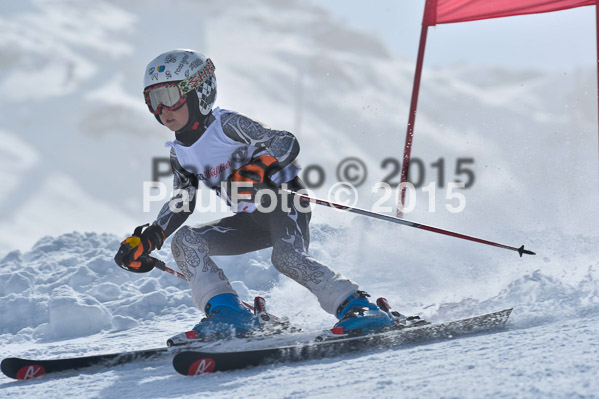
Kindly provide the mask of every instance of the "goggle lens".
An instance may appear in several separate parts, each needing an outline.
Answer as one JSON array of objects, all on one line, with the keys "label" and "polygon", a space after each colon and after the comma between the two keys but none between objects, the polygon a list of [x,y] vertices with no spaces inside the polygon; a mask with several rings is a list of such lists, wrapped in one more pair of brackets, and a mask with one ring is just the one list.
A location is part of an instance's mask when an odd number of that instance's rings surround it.
[{"label": "goggle lens", "polygon": [[181,106],[186,100],[186,96],[182,95],[177,84],[169,84],[150,88],[145,92],[146,102],[150,111],[154,114],[160,114],[163,107],[173,110]]}]

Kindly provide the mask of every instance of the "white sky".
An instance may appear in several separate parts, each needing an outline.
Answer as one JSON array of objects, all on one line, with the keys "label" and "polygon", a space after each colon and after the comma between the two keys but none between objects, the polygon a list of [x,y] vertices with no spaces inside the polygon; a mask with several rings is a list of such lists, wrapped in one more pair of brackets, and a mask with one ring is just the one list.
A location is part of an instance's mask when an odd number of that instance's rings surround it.
[{"label": "white sky", "polygon": [[[596,54],[595,7],[588,6],[556,12],[453,24],[447,24],[429,28],[425,59],[425,67],[467,62],[471,64],[498,65],[512,67],[528,67],[569,71],[580,66],[591,67],[595,66]],[[345,21],[351,26],[378,34],[392,51],[404,58],[415,62],[420,34],[422,17],[425,0],[311,0],[330,10],[340,19]]]}]

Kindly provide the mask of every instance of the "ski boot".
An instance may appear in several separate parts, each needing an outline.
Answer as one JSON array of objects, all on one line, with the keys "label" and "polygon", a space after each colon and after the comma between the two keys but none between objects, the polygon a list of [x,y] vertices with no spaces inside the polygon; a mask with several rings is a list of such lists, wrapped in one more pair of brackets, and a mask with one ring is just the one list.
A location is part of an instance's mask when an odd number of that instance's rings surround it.
[{"label": "ski boot", "polygon": [[365,335],[374,332],[380,331],[396,325],[396,320],[390,313],[382,310],[376,305],[368,301],[369,294],[363,291],[359,291],[349,297],[341,304],[337,310],[336,315],[339,320],[331,330],[334,335],[352,336]]},{"label": "ski boot", "polygon": [[317,337],[317,341],[363,335],[393,329],[398,329],[423,325],[429,323],[417,316],[411,316],[407,317],[396,311],[391,310],[389,303],[385,298],[378,298],[375,304],[370,303],[367,298],[371,296],[364,291],[359,291],[345,300],[338,309],[336,314],[339,320],[332,329]]},{"label": "ski boot", "polygon": [[257,318],[246,305],[242,304],[238,297],[239,296],[229,293],[218,295],[209,300],[205,308],[206,317],[201,320],[192,330],[175,336],[167,340],[167,345],[172,346],[183,345],[195,342],[208,342],[236,337],[244,337],[261,328],[261,324]]}]

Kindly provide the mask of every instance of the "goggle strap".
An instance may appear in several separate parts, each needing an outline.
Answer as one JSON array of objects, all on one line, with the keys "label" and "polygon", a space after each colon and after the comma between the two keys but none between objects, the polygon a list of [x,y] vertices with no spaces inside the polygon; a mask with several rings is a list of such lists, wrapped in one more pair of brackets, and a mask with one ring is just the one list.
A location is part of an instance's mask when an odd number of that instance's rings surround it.
[{"label": "goggle strap", "polygon": [[178,85],[181,92],[183,96],[188,94],[206,81],[214,74],[215,67],[211,60],[208,58],[204,66],[195,73],[189,77],[181,81]]}]

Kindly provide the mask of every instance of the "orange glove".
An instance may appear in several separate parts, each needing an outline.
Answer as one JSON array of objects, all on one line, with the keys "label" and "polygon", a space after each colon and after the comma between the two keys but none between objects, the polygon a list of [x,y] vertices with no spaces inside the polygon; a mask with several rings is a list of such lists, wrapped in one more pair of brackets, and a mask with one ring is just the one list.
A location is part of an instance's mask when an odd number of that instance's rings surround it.
[{"label": "orange glove", "polygon": [[273,188],[277,186],[270,180],[270,175],[279,169],[279,163],[275,158],[267,154],[264,154],[254,159],[249,163],[233,171],[232,175],[228,179],[228,183],[227,190],[230,198],[232,190],[232,185],[236,183],[252,183],[252,187],[241,187],[238,192],[240,194],[250,194],[252,202],[257,191],[263,188]]},{"label": "orange glove", "polygon": [[155,249],[160,249],[166,237],[164,231],[158,225],[152,225],[148,227],[142,232],[142,228],[148,226],[147,224],[136,228],[132,236],[125,239],[122,243],[114,259],[118,266],[128,271],[140,273],[150,271],[154,266],[149,260],[148,254]]}]

